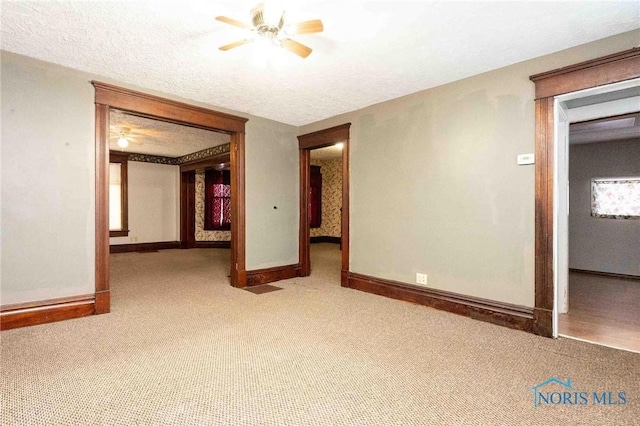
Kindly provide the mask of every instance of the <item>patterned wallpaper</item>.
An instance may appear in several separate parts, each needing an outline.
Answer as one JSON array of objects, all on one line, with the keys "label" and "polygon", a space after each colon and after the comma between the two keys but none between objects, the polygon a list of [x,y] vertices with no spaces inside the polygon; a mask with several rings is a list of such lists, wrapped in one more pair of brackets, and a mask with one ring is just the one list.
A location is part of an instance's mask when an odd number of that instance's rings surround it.
[{"label": "patterned wallpaper", "polygon": [[321,166],[322,180],[322,223],[321,228],[311,228],[310,233],[311,237],[324,236],[341,237],[341,219],[342,191],[342,159],[334,159],[332,160],[312,160],[311,165]]},{"label": "patterned wallpaper", "polygon": [[204,230],[204,184],[205,180],[204,175],[204,171],[196,171],[195,178],[195,208],[196,212],[195,235],[195,241],[231,241],[231,231],[210,231]]},{"label": "patterned wallpaper", "polygon": [[222,154],[225,153],[230,152],[230,144],[223,144],[209,148],[179,157],[167,157],[163,156],[132,153],[128,154],[128,161],[148,162],[152,163],[172,165],[180,165],[188,162]]}]

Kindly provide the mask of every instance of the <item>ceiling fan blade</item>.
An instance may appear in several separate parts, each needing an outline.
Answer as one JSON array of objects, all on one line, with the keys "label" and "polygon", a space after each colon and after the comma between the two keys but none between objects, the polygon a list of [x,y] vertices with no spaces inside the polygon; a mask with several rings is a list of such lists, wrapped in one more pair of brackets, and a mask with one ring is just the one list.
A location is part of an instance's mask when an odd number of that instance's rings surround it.
[{"label": "ceiling fan blade", "polygon": [[254,7],[251,11],[252,23],[254,27],[258,27],[264,24],[264,10],[265,6],[264,3],[260,3]]},{"label": "ceiling fan blade", "polygon": [[303,58],[307,58],[312,51],[312,49],[298,42],[291,39],[282,40],[280,45],[285,49]]},{"label": "ceiling fan blade", "polygon": [[282,30],[285,24],[285,12],[283,11],[280,18],[277,29],[278,29],[278,31]]},{"label": "ceiling fan blade", "polygon": [[251,30],[253,28],[249,25],[234,19],[223,16],[217,16],[215,19],[221,22],[238,27],[245,29]]},{"label": "ceiling fan blade", "polygon": [[135,137],[140,136],[158,136],[163,134],[162,130],[158,130],[149,128],[139,128],[131,131],[130,134]]},{"label": "ceiling fan blade", "polygon": [[252,40],[250,39],[244,39],[219,47],[219,49],[224,51],[252,42]]},{"label": "ceiling fan blade", "polygon": [[324,28],[321,20],[317,19],[302,22],[292,25],[294,34],[309,34],[322,32]]}]

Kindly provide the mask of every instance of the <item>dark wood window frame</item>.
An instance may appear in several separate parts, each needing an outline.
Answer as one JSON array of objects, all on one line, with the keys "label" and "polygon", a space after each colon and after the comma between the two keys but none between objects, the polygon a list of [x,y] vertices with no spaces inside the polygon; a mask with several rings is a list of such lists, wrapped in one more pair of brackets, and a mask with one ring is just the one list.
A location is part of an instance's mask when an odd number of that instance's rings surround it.
[{"label": "dark wood window frame", "polygon": [[298,137],[299,144],[300,198],[299,258],[299,276],[309,276],[311,271],[310,256],[309,196],[310,180],[310,150],[333,145],[340,142],[344,143],[342,154],[342,200],[341,223],[341,246],[342,250],[341,271],[341,286],[348,287],[349,271],[349,252],[350,248],[349,239],[349,153],[350,128],[351,122],[338,126],[299,136]]},{"label": "dark wood window frame", "polygon": [[121,229],[117,230],[109,230],[109,237],[124,237],[129,235],[128,222],[128,154],[110,152],[109,157],[109,163],[119,163],[121,168],[120,170],[121,178],[121,192],[120,196],[121,204]]},{"label": "dark wood window frame", "polygon": [[245,125],[248,119],[203,108],[92,80],[95,91],[95,137],[96,155],[95,178],[96,191],[95,248],[95,281],[94,314],[101,314],[110,312],[109,262],[108,196],[109,148],[109,114],[111,108],[132,112],[143,116],[230,134],[231,181],[233,205],[232,210],[231,250],[231,285],[237,287],[247,287],[245,244]]},{"label": "dark wood window frame", "polygon": [[536,75],[529,77],[535,84],[535,154],[536,158],[535,171],[535,300],[533,333],[551,338],[553,331],[554,282],[553,243],[554,236],[553,221],[554,211],[553,198],[554,176],[554,97],[560,95],[604,85],[616,83],[640,77],[640,47]]}]

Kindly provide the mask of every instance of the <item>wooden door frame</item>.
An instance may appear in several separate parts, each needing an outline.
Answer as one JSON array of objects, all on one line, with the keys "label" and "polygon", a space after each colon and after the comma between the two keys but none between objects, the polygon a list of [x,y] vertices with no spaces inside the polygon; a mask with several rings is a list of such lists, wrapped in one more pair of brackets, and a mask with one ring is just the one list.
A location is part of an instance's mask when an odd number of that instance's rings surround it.
[{"label": "wooden door frame", "polygon": [[348,287],[350,237],[349,232],[349,150],[350,130],[351,122],[338,126],[298,136],[299,145],[300,189],[300,217],[299,240],[299,259],[300,267],[299,276],[309,276],[311,271],[310,254],[310,234],[308,210],[310,181],[310,153],[312,149],[320,148],[340,143],[344,143],[342,151],[342,200],[341,223],[341,246],[342,250],[341,271],[341,286]]},{"label": "wooden door frame", "polygon": [[640,77],[640,47],[536,75],[529,77],[535,84],[535,265],[535,283],[534,334],[551,337],[553,333],[554,277],[553,249],[554,229],[553,217],[554,213],[553,195],[554,181],[554,100],[555,96],[632,79]]},{"label": "wooden door frame", "polygon": [[180,186],[181,190],[180,195],[180,247],[183,249],[189,249],[195,247],[195,178],[196,170],[180,171]]},{"label": "wooden door frame", "polygon": [[231,252],[231,285],[238,287],[246,287],[245,240],[245,126],[247,119],[127,89],[96,81],[92,81],[95,91],[96,114],[95,119],[95,147],[96,151],[95,178],[96,199],[95,242],[95,313],[100,314],[110,312],[109,265],[108,194],[109,146],[109,109],[114,108],[148,117],[204,129],[230,134],[231,176],[232,209]]}]

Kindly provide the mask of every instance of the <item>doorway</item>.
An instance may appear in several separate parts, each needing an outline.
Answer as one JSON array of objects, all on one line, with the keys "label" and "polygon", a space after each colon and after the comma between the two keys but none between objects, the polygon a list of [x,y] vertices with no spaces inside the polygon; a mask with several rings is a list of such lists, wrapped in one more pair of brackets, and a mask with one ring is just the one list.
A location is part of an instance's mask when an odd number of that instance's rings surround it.
[{"label": "doorway", "polygon": [[309,197],[310,251],[311,273],[315,278],[321,276],[328,281],[334,282],[340,279],[341,263],[341,238],[342,184],[342,156],[343,142],[323,148],[317,148],[310,150],[310,188]]},{"label": "doorway", "polygon": [[[228,176],[230,138],[227,134],[141,116],[110,108],[110,172],[109,213],[110,253],[146,251],[173,248],[192,248],[204,246],[211,241],[225,242],[228,249],[230,237],[229,232],[207,232],[209,228],[221,228],[214,220],[208,229],[203,226],[204,206],[220,203],[206,191],[202,176],[206,168],[225,168]],[[226,230],[230,224],[228,203],[226,199],[224,222]],[[194,226],[186,228],[180,224],[186,221]],[[190,191],[187,197],[180,193],[186,188]],[[229,184],[224,189],[228,192]]]},{"label": "doorway", "polygon": [[110,110],[114,108],[142,116],[220,132],[230,134],[231,191],[234,201],[231,211],[232,228],[231,233],[231,285],[238,287],[246,287],[245,244],[245,229],[244,140],[246,119],[130,90],[99,82],[91,81],[95,88],[96,118],[96,170],[95,179],[96,185],[95,288],[95,314],[109,313],[110,309],[109,270],[109,133]]},{"label": "doorway", "polygon": [[556,154],[557,119],[554,105],[556,96],[572,93],[578,97],[585,95],[584,91],[591,90],[640,78],[640,48],[633,48],[628,50],[558,69],[530,76],[530,80],[535,82],[535,275],[534,306],[532,320],[532,330],[535,334],[548,337],[557,337],[557,252],[557,234],[556,230],[557,206],[556,176],[558,160]]},{"label": "doorway", "polygon": [[300,221],[299,242],[300,276],[309,276],[311,272],[310,244],[311,240],[310,194],[311,190],[311,151],[320,148],[330,147],[341,143],[341,165],[342,171],[340,225],[341,265],[340,280],[342,286],[347,286],[349,269],[349,131],[351,123],[347,123],[339,126],[299,136],[300,176]]},{"label": "doorway", "polygon": [[556,97],[556,148],[555,223],[556,305],[554,311],[554,335],[578,339],[626,350],[640,351],[640,319],[636,316],[640,306],[640,231],[637,220],[640,216],[631,199],[640,187],[640,164],[635,159],[640,157],[640,81],[632,80],[623,83],[601,87],[596,90],[564,95]]}]

